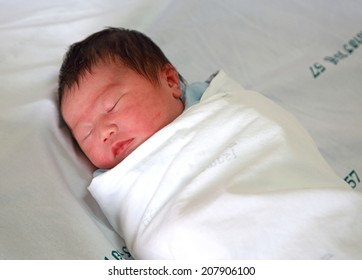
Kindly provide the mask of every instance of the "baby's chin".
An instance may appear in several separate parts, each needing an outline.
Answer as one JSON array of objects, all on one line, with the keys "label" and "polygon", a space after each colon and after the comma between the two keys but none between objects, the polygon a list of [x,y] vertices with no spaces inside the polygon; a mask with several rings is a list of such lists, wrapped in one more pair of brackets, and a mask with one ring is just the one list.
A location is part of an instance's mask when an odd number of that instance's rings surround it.
[{"label": "baby's chin", "polygon": [[123,158],[122,160],[118,160],[110,162],[98,164],[92,163],[99,169],[111,169],[118,165],[119,163],[123,161]]},{"label": "baby's chin", "polygon": [[94,160],[90,159],[90,160],[97,170],[98,169],[111,169],[118,165],[122,160],[116,160],[118,159],[110,160]]},{"label": "baby's chin", "polygon": [[118,165],[120,163],[128,157],[128,156],[133,150],[130,151],[120,156],[114,157],[110,160],[103,161],[99,161],[91,162],[99,169],[111,169]]}]

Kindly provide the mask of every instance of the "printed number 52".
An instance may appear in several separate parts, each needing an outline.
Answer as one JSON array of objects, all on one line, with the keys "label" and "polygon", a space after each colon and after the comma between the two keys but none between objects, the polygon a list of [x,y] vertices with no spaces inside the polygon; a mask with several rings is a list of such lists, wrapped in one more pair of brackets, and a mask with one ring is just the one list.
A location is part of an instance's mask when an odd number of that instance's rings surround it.
[{"label": "printed number 52", "polygon": [[353,170],[349,173],[350,174],[343,179],[353,188],[355,188],[357,185],[357,183],[360,183],[360,179],[355,170]]}]

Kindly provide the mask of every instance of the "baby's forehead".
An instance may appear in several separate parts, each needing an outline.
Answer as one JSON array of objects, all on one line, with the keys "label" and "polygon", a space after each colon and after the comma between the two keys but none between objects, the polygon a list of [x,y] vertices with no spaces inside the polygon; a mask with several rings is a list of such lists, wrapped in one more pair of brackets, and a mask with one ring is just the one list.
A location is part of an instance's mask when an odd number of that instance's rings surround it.
[{"label": "baby's forehead", "polygon": [[[102,92],[102,89],[110,84],[119,82],[121,80],[127,80],[127,74],[130,71],[145,78],[149,80],[156,85],[158,81],[155,81],[148,76],[142,74],[132,68],[119,59],[102,59],[95,62],[89,67],[85,68],[79,73],[77,77],[74,81],[70,86],[65,88],[63,94],[62,101],[68,99],[71,103],[72,99],[79,99],[79,95],[91,95],[95,92]],[[159,75],[157,72],[157,78]]]},{"label": "baby's forehead", "polygon": [[133,70],[125,64],[107,60],[108,61],[102,61],[95,63],[92,67],[88,69],[84,69],[70,87],[65,88],[64,93],[62,99],[62,104],[65,100],[70,101],[82,99],[85,103],[88,98],[92,98],[94,94],[98,94],[104,92],[104,89],[110,85],[117,83],[123,79],[126,79],[127,77],[126,73]]},{"label": "baby's forehead", "polygon": [[95,63],[89,67],[80,72],[75,82],[67,91],[77,91],[81,88],[86,86],[90,83],[98,83],[107,82],[121,74],[121,72],[129,68],[127,65],[110,61],[100,61]]}]

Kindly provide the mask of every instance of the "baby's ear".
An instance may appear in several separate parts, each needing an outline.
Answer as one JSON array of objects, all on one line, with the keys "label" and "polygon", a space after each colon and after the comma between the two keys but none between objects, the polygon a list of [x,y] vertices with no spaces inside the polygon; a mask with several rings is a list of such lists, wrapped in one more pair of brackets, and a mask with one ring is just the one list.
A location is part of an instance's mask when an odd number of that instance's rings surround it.
[{"label": "baby's ear", "polygon": [[178,72],[174,66],[170,64],[166,64],[163,68],[163,69],[162,73],[164,78],[166,79],[167,85],[172,91],[175,98],[180,98],[182,94],[181,91],[179,83],[179,74]]}]

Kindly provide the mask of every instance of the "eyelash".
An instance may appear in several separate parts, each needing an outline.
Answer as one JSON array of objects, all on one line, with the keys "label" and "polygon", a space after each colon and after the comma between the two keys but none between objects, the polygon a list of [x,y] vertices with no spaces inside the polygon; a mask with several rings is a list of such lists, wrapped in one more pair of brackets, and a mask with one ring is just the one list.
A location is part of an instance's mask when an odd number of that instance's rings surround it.
[{"label": "eyelash", "polygon": [[114,110],[120,99],[121,98],[119,98],[110,109],[107,110],[108,113]]},{"label": "eyelash", "polygon": [[[119,98],[114,104],[111,108],[106,111],[108,113],[112,112],[114,110],[121,98]],[[92,134],[93,130],[92,128],[86,135],[83,139],[82,141],[84,141]]]},{"label": "eyelash", "polygon": [[89,131],[83,139],[83,142],[85,140],[92,134],[93,130],[93,129]]},{"label": "eyelash", "polygon": [[106,110],[107,113],[111,112],[115,107],[116,105],[115,103],[112,107]]}]

